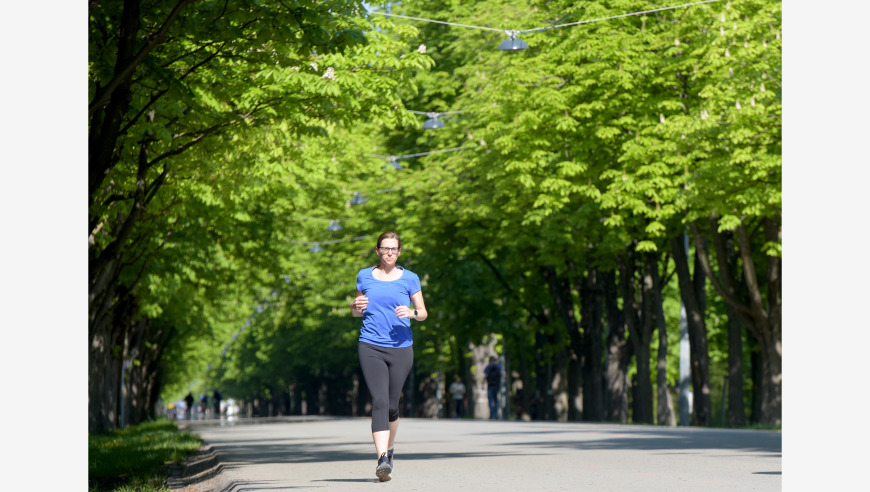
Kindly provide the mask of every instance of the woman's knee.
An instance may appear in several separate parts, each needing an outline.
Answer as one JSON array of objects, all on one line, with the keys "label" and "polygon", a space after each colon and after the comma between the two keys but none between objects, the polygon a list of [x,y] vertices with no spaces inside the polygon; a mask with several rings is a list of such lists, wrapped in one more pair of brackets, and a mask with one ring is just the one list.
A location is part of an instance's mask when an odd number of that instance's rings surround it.
[{"label": "woman's knee", "polygon": [[372,407],[373,411],[376,410],[389,409],[391,413],[392,411],[390,407],[388,398],[382,398],[372,397]]}]

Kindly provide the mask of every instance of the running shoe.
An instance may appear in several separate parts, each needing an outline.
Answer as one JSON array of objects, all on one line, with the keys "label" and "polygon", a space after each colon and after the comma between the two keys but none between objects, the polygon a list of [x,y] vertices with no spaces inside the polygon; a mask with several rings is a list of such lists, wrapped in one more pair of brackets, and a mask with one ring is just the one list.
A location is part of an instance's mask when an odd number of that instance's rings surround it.
[{"label": "running shoe", "polygon": [[393,457],[394,450],[390,449],[387,453],[387,456],[390,466],[391,473],[394,470]]},{"label": "running shoe", "polygon": [[387,453],[383,453],[378,461],[378,465],[376,469],[376,474],[381,482],[389,481],[391,478],[391,473],[392,469],[389,458],[387,457]]}]

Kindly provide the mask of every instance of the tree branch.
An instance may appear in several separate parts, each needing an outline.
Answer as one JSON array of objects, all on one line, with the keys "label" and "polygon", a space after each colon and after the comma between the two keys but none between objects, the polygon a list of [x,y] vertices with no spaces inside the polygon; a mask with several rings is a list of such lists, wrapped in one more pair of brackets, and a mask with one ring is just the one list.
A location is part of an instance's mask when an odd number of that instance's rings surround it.
[{"label": "tree branch", "polygon": [[93,271],[101,268],[119,254],[122,247],[131,233],[136,223],[144,208],[143,204],[145,196],[145,175],[148,166],[147,161],[147,143],[143,141],[140,145],[138,161],[138,167],[134,202],[116,238],[103,249],[91,263],[90,267]]},{"label": "tree branch", "polygon": [[[734,299],[738,299],[736,288],[732,279],[732,274],[737,273],[733,271],[728,251],[726,250],[725,243],[722,236],[718,231],[719,221],[714,212],[710,218],[712,239],[714,247],[719,265],[719,270],[723,286]],[[755,332],[755,323],[743,312],[735,309],[735,313],[741,322]]]},{"label": "tree branch", "polygon": [[521,306],[532,316],[542,324],[546,324],[547,320],[546,316],[542,312],[540,313],[534,310],[524,303],[523,299],[517,296],[509,284],[508,284],[499,271],[491,261],[479,252],[478,255],[488,267],[492,270],[498,281],[502,284],[509,294],[512,297],[518,300]]},{"label": "tree branch", "polygon": [[234,124],[234,120],[229,122],[225,122],[206,129],[201,132],[194,138],[192,140],[177,148],[164,153],[147,163],[147,168],[150,168],[166,158],[181,154],[188,149],[206,137],[214,133],[220,128]]},{"label": "tree branch", "polygon": [[144,61],[145,57],[161,43],[162,43],[168,31],[172,24],[186,6],[197,0],[180,0],[156,34],[152,36],[150,40],[134,57],[126,66],[116,73],[112,80],[104,87],[102,93],[98,95],[90,105],[88,111],[88,116],[92,116],[95,112],[107,104],[111,98],[112,94],[120,85],[129,80],[137,67]]},{"label": "tree branch", "polygon": [[736,310],[753,317],[753,311],[747,306],[742,303],[737,299],[731,296],[722,286],[719,281],[713,273],[708,256],[703,247],[703,240],[694,221],[690,222],[690,227],[696,248],[696,254],[705,273],[710,280],[716,290],[723,299]]},{"label": "tree branch", "polygon": [[163,170],[159,176],[147,187],[146,192],[146,196],[144,202],[144,206],[147,206],[156,194],[157,191],[160,187],[165,181],[168,174],[168,169],[164,163]]},{"label": "tree branch", "polygon": [[145,105],[143,107],[119,132],[120,135],[125,135],[132,125],[154,104],[157,100],[168,92],[168,89],[164,89],[151,97],[150,101]]},{"label": "tree branch", "polygon": [[745,281],[749,289],[750,299],[750,304],[752,308],[753,317],[759,317],[766,320],[768,315],[764,309],[760,290],[757,279],[756,272],[750,249],[750,242],[745,229],[742,224],[737,227],[737,233],[739,240],[741,256],[743,263]]}]

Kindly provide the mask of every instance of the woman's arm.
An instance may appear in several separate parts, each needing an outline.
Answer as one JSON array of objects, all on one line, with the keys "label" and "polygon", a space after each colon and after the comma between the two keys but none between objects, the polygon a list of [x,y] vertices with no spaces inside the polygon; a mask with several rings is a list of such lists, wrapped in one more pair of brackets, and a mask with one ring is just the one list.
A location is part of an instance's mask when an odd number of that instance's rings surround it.
[{"label": "woman's arm", "polygon": [[[424,321],[428,316],[427,310],[426,310],[422,295],[422,291],[419,291],[409,297],[414,305],[414,309],[412,309],[406,306],[399,306],[395,308],[396,316],[400,318],[409,318],[418,321]],[[414,316],[414,310],[417,311],[417,317]]]},{"label": "woman's arm", "polygon": [[423,299],[422,290],[411,295],[411,300],[414,306],[417,311],[417,316],[413,318],[413,311],[410,313],[412,318],[418,321],[423,321],[428,317],[428,313],[425,307],[425,304]]}]

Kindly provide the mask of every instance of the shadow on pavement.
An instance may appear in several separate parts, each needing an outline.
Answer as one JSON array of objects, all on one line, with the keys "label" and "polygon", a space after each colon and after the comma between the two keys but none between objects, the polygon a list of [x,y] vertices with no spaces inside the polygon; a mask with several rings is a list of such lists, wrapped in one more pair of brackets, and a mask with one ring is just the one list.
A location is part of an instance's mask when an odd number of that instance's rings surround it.
[{"label": "shadow on pavement", "polygon": [[544,441],[531,440],[503,443],[507,446],[550,448],[566,448],[580,450],[632,450],[655,451],[675,451],[671,454],[691,453],[695,450],[713,450],[744,451],[748,453],[771,453],[782,455],[782,435],[762,434],[751,436],[722,434],[718,435],[700,434],[673,434],[648,432],[640,433],[625,431],[617,433],[599,433],[579,439],[563,439]]},{"label": "shadow on pavement", "polygon": [[336,482],[357,483],[379,483],[379,480],[377,478],[373,479],[365,479],[362,478],[358,479],[330,479],[316,480],[312,480],[312,482]]},{"label": "shadow on pavement", "polygon": [[[329,445],[308,444],[304,446],[284,445],[238,446],[233,443],[227,446],[232,448],[232,452],[220,457],[225,469],[229,469],[254,464],[299,464],[332,462],[375,461],[374,453],[368,452],[340,451]],[[457,459],[481,457],[508,456],[522,455],[518,452],[496,453],[454,452],[456,453],[401,453],[400,458],[404,461],[438,459]],[[212,444],[214,449],[221,455],[221,444]]]}]

